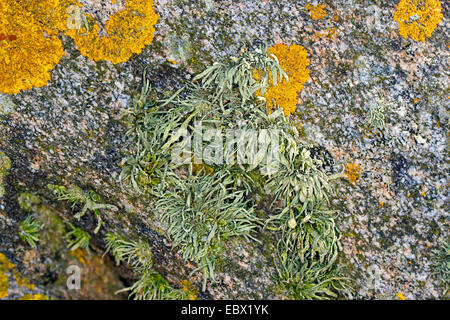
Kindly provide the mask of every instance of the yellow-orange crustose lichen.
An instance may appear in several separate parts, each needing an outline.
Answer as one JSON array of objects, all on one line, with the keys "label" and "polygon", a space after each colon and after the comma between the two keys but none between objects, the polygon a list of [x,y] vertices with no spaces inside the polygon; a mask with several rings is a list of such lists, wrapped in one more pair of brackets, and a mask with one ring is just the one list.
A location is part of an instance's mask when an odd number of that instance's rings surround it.
[{"label": "yellow-orange crustose lichen", "polygon": [[427,37],[429,38],[443,17],[440,0],[401,0],[398,4],[397,9],[394,14],[394,21],[398,22],[399,26],[399,32],[402,37],[407,38],[409,37],[414,40],[424,42]]},{"label": "yellow-orange crustose lichen", "polygon": [[8,291],[9,287],[8,276],[6,273],[7,272],[11,269],[15,267],[16,266],[7,259],[7,258],[4,254],[0,253],[0,299],[7,297],[8,297]]},{"label": "yellow-orange crustose lichen", "polygon": [[48,296],[40,294],[36,294],[32,295],[33,294],[27,294],[22,297],[18,299],[21,300],[50,300]]},{"label": "yellow-orange crustose lichen", "polygon": [[[45,86],[50,78],[50,72],[60,60],[64,53],[62,42],[58,37],[60,32],[64,32],[73,38],[82,54],[96,61],[101,60],[109,60],[115,63],[123,62],[129,59],[133,53],[140,53],[144,47],[152,41],[158,16],[153,9],[153,1],[122,0],[125,5],[125,9],[110,16],[103,29],[90,15],[86,17],[83,24],[77,25],[74,20],[80,20],[81,4],[75,0],[3,0],[0,9],[0,92],[10,94],[18,93],[23,90]],[[73,16],[75,12],[79,17]],[[112,0],[114,4],[118,1]]]},{"label": "yellow-orange crustose lichen", "polygon": [[326,29],[319,32],[315,32],[313,38],[318,39],[325,39],[334,40],[339,34],[339,32],[337,28],[333,27],[328,27],[330,28],[326,28]]},{"label": "yellow-orange crustose lichen", "polygon": [[[298,99],[298,93],[303,89],[304,85],[309,79],[309,71],[307,68],[310,63],[307,57],[307,51],[302,46],[295,44],[289,46],[282,44],[277,44],[269,48],[268,52],[276,56],[279,61],[280,65],[287,74],[289,78],[289,81],[284,80],[276,85],[273,85],[272,76],[269,74],[269,86],[266,90],[263,96],[266,100],[270,112],[274,110],[274,102],[283,109],[285,115],[287,116],[296,110]],[[254,74],[256,80],[260,79],[260,74],[256,71]]]},{"label": "yellow-orange crustose lichen", "polygon": [[126,9],[111,15],[105,25],[104,29],[105,35],[100,35],[100,25],[89,15],[86,16],[89,27],[89,31],[84,24],[80,30],[70,30],[66,33],[73,38],[75,43],[82,54],[87,57],[95,61],[104,60],[108,60],[114,63],[120,63],[128,60],[133,53],[139,54],[145,46],[153,40],[154,26],[159,18],[153,8],[153,0],[148,0],[144,1],[138,0],[125,0]]},{"label": "yellow-orange crustose lichen", "polygon": [[402,293],[398,293],[396,294],[398,299],[399,300],[406,300],[406,299]]},{"label": "yellow-orange crustose lichen", "polygon": [[7,257],[4,254],[0,253],[0,299],[8,297],[9,281],[8,272],[13,275],[17,285],[28,289],[32,291],[35,287],[29,280],[22,276],[16,268],[15,264],[9,261]]},{"label": "yellow-orange crustose lichen", "polygon": [[308,3],[305,7],[308,11],[310,15],[313,20],[319,20],[324,19],[327,15],[327,13],[323,4],[312,5],[311,3]]},{"label": "yellow-orange crustose lichen", "polygon": [[361,168],[360,164],[356,163],[348,163],[346,168],[345,173],[347,176],[350,182],[350,183],[355,184],[359,179],[361,175]]},{"label": "yellow-orange crustose lichen", "polygon": [[15,1],[5,1],[0,8],[0,92],[12,94],[35,87],[40,87],[45,86],[50,77],[50,72],[60,60],[64,53],[64,50],[60,39],[43,28],[43,27],[35,18],[32,12],[27,11]]},{"label": "yellow-orange crustose lichen", "polygon": [[44,27],[47,34],[58,34],[58,31],[63,31],[67,30],[68,24],[70,17],[70,12],[69,8],[74,5],[81,6],[76,0],[22,0],[17,2],[20,9],[32,14],[34,19],[43,27]]}]

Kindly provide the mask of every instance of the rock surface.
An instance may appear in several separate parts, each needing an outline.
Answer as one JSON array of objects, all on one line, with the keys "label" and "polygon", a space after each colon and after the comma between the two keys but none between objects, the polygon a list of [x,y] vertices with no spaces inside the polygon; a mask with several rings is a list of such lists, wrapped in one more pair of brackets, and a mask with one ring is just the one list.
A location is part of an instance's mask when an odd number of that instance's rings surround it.
[{"label": "rock surface", "polygon": [[[119,187],[120,161],[128,150],[123,140],[126,129],[120,120],[120,113],[140,90],[144,68],[154,89],[163,94],[178,89],[184,81],[219,57],[237,53],[244,43],[298,43],[307,49],[310,62],[311,77],[300,94],[298,111],[290,117],[304,128],[304,138],[325,150],[335,171],[346,162],[360,164],[361,176],[353,184],[346,180],[336,182],[332,205],[340,210],[339,227],[343,232],[343,253],[341,258],[355,289],[349,298],[366,299],[397,299],[399,292],[407,299],[436,299],[442,297],[442,284],[430,274],[434,258],[432,250],[448,239],[447,179],[448,175],[448,73],[449,43],[448,2],[442,1],[444,17],[430,38],[423,43],[402,38],[393,17],[396,5],[391,2],[372,0],[324,1],[327,17],[313,21],[305,8],[307,1],[288,0],[202,1],[156,0],[155,9],[159,17],[153,42],[139,55],[135,55],[127,62],[116,65],[109,62],[94,62],[80,55],[70,38],[64,37],[65,56],[52,72],[52,80],[44,87],[9,96],[0,95],[0,150],[11,160],[11,168],[2,181],[6,193],[0,200],[0,250],[36,288],[32,289],[17,286],[10,272],[10,298],[15,299],[26,293],[42,293],[54,298],[112,298],[116,290],[133,282],[133,275],[122,267],[117,268],[108,257],[100,259],[105,247],[103,237],[106,231],[141,237],[149,242],[155,257],[155,268],[176,288],[182,280],[188,280],[201,287],[201,275],[188,276],[195,266],[186,264],[164,236],[152,210],[149,200]],[[218,282],[209,284],[200,298],[284,298],[273,289],[274,240],[263,236],[265,246],[238,240],[229,244],[229,255],[222,261]],[[18,228],[29,212],[50,210],[62,219],[75,223],[92,234],[94,252],[85,256],[75,256],[52,236],[34,250],[18,239]],[[95,190],[106,202],[118,206],[119,212],[105,216],[100,234],[94,235],[95,217],[87,215],[79,223],[75,221],[69,204],[57,202],[46,187],[48,183],[60,185],[76,184],[86,190]],[[83,293],[65,290],[67,265],[79,264],[87,277],[96,273],[104,276]],[[18,198],[24,191],[40,196],[41,203],[26,210],[19,205]],[[370,121],[370,112],[376,109],[385,115],[385,125],[374,129]]]}]

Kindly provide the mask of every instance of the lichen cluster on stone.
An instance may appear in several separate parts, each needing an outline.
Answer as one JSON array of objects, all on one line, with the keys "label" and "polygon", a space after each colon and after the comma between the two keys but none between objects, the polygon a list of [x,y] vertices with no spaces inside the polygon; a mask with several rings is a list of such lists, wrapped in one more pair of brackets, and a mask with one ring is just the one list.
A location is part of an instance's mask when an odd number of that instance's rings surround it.
[{"label": "lichen cluster on stone", "polygon": [[20,298],[18,299],[20,300],[51,300],[46,295],[38,294],[28,294],[24,296]]},{"label": "lichen cluster on stone", "polygon": [[110,16],[105,28],[106,35],[99,36],[99,25],[91,16],[87,16],[87,24],[74,28],[73,19],[79,20],[81,16],[80,10],[75,10],[78,16],[73,16],[73,8],[78,8],[82,5],[74,0],[32,0],[18,1],[6,0],[0,8],[0,92],[11,94],[18,93],[23,90],[45,86],[51,77],[50,71],[57,65],[64,54],[64,49],[59,34],[63,32],[72,37],[75,43],[82,54],[96,61],[101,60],[107,60],[117,63],[127,61],[133,53],[138,53],[153,40],[154,26],[158,18],[153,9],[153,1],[143,1],[127,0],[124,9]]},{"label": "lichen cluster on stone", "polygon": [[[308,81],[310,72],[307,68],[310,64],[307,51],[302,46],[295,44],[288,46],[284,44],[276,44],[268,49],[268,53],[276,56],[280,65],[287,74],[289,78],[289,81],[283,80],[275,85],[270,74],[269,79],[269,86],[266,90],[263,96],[266,100],[269,110],[272,111],[275,109],[275,104],[281,108],[286,116],[290,114],[296,110],[298,99],[298,94],[303,88],[305,83]],[[260,72],[257,71],[253,74],[258,81],[260,78]]]},{"label": "lichen cluster on stone", "polygon": [[40,22],[37,16],[20,5],[15,1],[7,1],[1,4],[0,10],[0,92],[11,94],[37,87],[45,86],[50,78],[50,72],[60,60],[64,53],[64,51],[61,41],[55,34],[48,31]]},{"label": "lichen cluster on stone", "polygon": [[88,31],[85,25],[79,30],[72,29],[66,33],[73,38],[75,43],[82,54],[87,57],[95,61],[104,60],[111,61],[116,64],[126,61],[130,58],[133,53],[139,54],[146,45],[150,44],[153,39],[154,26],[159,18],[153,9],[153,0],[144,1],[130,0],[126,0],[126,9],[110,16],[104,27],[106,33],[105,37],[100,35],[100,26],[91,15],[87,15],[88,24],[93,26]]},{"label": "lichen cluster on stone", "polygon": [[424,42],[426,38],[429,38],[443,17],[441,4],[439,0],[401,0],[398,4],[397,9],[394,14],[394,21],[398,22],[399,26],[399,32],[401,36],[407,39],[409,37],[414,40]]},{"label": "lichen cluster on stone", "polygon": [[[0,299],[3,299],[9,297],[10,281],[14,281],[9,278],[8,274],[11,274],[17,285],[17,286],[31,290],[35,289],[35,286],[26,278],[20,274],[16,267],[4,254],[0,252]],[[42,294],[31,294],[27,293],[22,297],[18,299],[23,300],[48,300],[49,298]]]},{"label": "lichen cluster on stone", "polygon": [[[327,193],[331,191],[330,182],[342,176],[325,173],[322,168],[322,161],[312,156],[309,144],[301,139],[298,131],[285,115],[295,111],[298,94],[309,77],[307,53],[302,46],[278,44],[269,49],[265,45],[251,50],[242,48],[239,56],[226,57],[212,64],[186,84],[185,88],[164,100],[152,100],[147,79],[141,92],[123,120],[130,125],[127,136],[135,147],[123,163],[120,180],[138,192],[151,194],[155,200],[153,209],[168,238],[187,262],[198,264],[197,270],[203,273],[202,291],[206,290],[207,281],[216,282],[218,270],[230,241],[249,240],[258,241],[260,227],[279,233],[280,238],[277,244],[276,277],[276,289],[292,298],[301,299],[319,298],[328,299],[350,289],[348,279],[339,275],[340,270],[335,262],[340,250],[340,233],[336,226],[334,216],[323,209],[329,204]],[[195,150],[179,148],[181,129],[196,132],[196,124],[203,121],[205,128],[209,119],[214,119],[214,125],[226,131],[218,130],[216,136],[229,139],[215,161],[206,150],[197,157]],[[259,150],[257,159],[234,159],[242,154],[250,157],[255,154],[249,140],[240,150],[233,150],[234,142],[239,146],[249,127],[255,131],[265,132],[252,141],[269,141],[269,128],[280,130],[279,161],[275,161]],[[263,194],[267,195],[272,203],[268,209],[276,213],[265,217],[257,211]],[[239,129],[235,114],[248,123],[236,140],[225,132]],[[200,140],[198,147],[210,148]],[[182,143],[191,145],[187,138]]]},{"label": "lichen cluster on stone", "polygon": [[9,285],[7,272],[11,269],[15,267],[15,265],[8,260],[4,254],[0,253],[0,299],[7,297],[8,297],[8,293]]},{"label": "lichen cluster on stone", "polygon": [[313,20],[319,20],[324,19],[327,15],[324,4],[318,3],[317,5],[313,5],[310,3],[308,3],[305,7]]},{"label": "lichen cluster on stone", "polygon": [[360,164],[356,163],[348,163],[346,167],[345,173],[351,184],[356,184],[356,182],[360,179],[361,173],[361,168]]}]

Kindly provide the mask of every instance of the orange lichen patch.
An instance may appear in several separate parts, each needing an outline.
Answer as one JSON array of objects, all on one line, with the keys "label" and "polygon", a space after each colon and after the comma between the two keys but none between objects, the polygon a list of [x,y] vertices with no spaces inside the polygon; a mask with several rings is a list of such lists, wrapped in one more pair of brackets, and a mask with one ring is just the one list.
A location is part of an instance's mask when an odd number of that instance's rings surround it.
[{"label": "orange lichen patch", "polygon": [[67,30],[68,25],[68,21],[70,17],[70,12],[69,8],[74,5],[81,6],[76,0],[23,0],[17,1],[17,5],[24,11],[31,13],[36,21],[43,26],[48,34],[56,34],[60,31]]},{"label": "orange lichen patch", "polygon": [[338,29],[334,27],[330,27],[326,29],[319,32],[315,32],[314,37],[315,38],[319,39],[324,38],[331,40],[334,40],[339,34]]},{"label": "orange lichen patch", "polygon": [[48,296],[41,294],[33,294],[35,295],[30,294],[26,294],[26,295],[18,299],[21,300],[50,300]]},{"label": "orange lichen patch", "polygon": [[12,269],[16,266],[14,264],[10,262],[4,254],[0,253],[0,299],[7,297],[8,297],[8,291],[9,287],[8,276],[6,273],[7,272],[11,269]]},{"label": "orange lichen patch", "polygon": [[399,26],[399,32],[402,37],[407,38],[409,37],[414,40],[424,42],[427,37],[429,38],[443,17],[441,4],[439,0],[401,0],[398,4],[397,9],[394,14],[394,21],[398,22]]},{"label": "orange lichen patch", "polygon": [[111,15],[105,25],[106,36],[100,36],[100,25],[89,15],[85,16],[90,27],[87,31],[86,26],[82,26],[80,30],[70,30],[66,33],[73,38],[75,43],[82,54],[87,57],[95,61],[103,60],[107,60],[116,64],[127,61],[133,53],[139,54],[146,45],[150,44],[153,39],[155,30],[154,26],[159,18],[153,8],[153,1],[126,0],[126,9]]},{"label": "orange lichen patch", "polygon": [[311,5],[313,4],[309,3],[304,7],[308,10],[309,14],[313,20],[319,20],[324,19],[327,15],[327,13],[323,4]]},{"label": "orange lichen patch", "polygon": [[[275,104],[282,108],[286,116],[290,114],[296,110],[298,99],[298,94],[303,88],[305,83],[308,81],[310,72],[307,68],[310,63],[307,56],[307,51],[302,46],[295,44],[289,46],[282,44],[277,44],[269,48],[268,52],[276,56],[279,61],[280,65],[287,74],[289,78],[289,81],[284,80],[276,85],[273,84],[272,75],[269,73],[269,86],[264,93],[263,97],[265,98],[270,112],[275,109]],[[259,80],[261,76],[259,72],[255,70],[254,74],[255,80]],[[259,91],[256,95],[260,95]]]},{"label": "orange lichen patch", "polygon": [[13,269],[13,274],[17,284],[22,287],[29,288],[27,289],[33,290],[35,287],[29,280],[24,277],[15,269],[14,271]]},{"label": "orange lichen patch", "polygon": [[36,87],[45,86],[50,78],[50,72],[60,60],[64,53],[61,40],[57,38],[60,31],[66,31],[74,40],[82,54],[96,61],[101,60],[109,60],[115,63],[123,62],[129,59],[133,53],[140,53],[144,47],[153,40],[154,26],[158,18],[153,9],[153,1],[126,0],[126,9],[112,15],[105,25],[104,36],[99,35],[100,29],[99,25],[91,16],[86,17],[87,23],[81,24],[80,3],[75,0],[25,0],[19,1],[5,0],[0,8],[0,92],[13,94]]},{"label": "orange lichen patch", "polygon": [[0,42],[0,92],[11,94],[19,93],[22,90],[27,90],[32,88],[45,86],[50,78],[50,72],[60,60],[64,53],[64,51],[61,41],[54,35],[50,35],[36,19],[32,13],[25,10],[14,1],[6,1],[0,8],[0,30],[3,36]]},{"label": "orange lichen patch", "polygon": [[9,270],[14,268],[16,266],[11,262],[10,262],[6,256],[4,254],[0,253],[0,272],[5,272]]},{"label": "orange lichen patch", "polygon": [[348,163],[346,168],[345,173],[347,176],[350,182],[350,183],[355,184],[359,179],[361,175],[361,168],[360,164],[354,163]]},{"label": "orange lichen patch", "polygon": [[398,293],[396,294],[399,300],[406,300],[406,299],[402,293]]},{"label": "orange lichen patch", "polygon": [[83,250],[79,248],[75,250],[70,253],[83,265],[87,264],[86,263],[85,254]]},{"label": "orange lichen patch", "polygon": [[8,297],[8,290],[9,288],[8,277],[6,274],[0,273],[0,299],[2,299]]},{"label": "orange lichen patch", "polygon": [[8,281],[9,279],[7,273],[8,272],[12,273],[17,284],[19,286],[33,290],[35,287],[30,281],[21,275],[12,262],[10,262],[4,254],[0,253],[0,299],[8,297],[9,282]]}]

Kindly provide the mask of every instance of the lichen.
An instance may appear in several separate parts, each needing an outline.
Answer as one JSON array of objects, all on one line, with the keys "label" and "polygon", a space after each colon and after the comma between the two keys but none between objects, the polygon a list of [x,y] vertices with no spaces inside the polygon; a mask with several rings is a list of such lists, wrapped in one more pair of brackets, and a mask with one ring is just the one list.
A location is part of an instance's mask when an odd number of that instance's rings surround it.
[{"label": "lichen", "polygon": [[110,252],[114,255],[117,266],[122,262],[126,262],[135,273],[139,275],[139,279],[130,287],[119,291],[116,293],[130,291],[130,297],[142,300],[171,300],[186,299],[188,294],[185,290],[175,289],[171,287],[167,280],[162,277],[158,272],[153,269],[153,255],[151,249],[147,243],[140,239],[136,241],[130,240],[112,233],[108,233],[105,239],[107,244],[106,252]]},{"label": "lichen", "polygon": [[442,243],[439,249],[433,250],[435,256],[432,273],[435,276],[441,281],[444,287],[443,296],[444,298],[450,290],[450,242],[446,242]]},{"label": "lichen", "polygon": [[8,282],[8,276],[5,274],[1,273],[0,276],[0,299],[2,299],[8,296],[9,283]]},{"label": "lichen", "polygon": [[146,45],[150,44],[153,39],[155,30],[154,26],[158,20],[158,16],[153,9],[153,0],[146,1],[126,0],[126,9],[110,16],[105,25],[107,36],[100,36],[100,26],[91,15],[86,15],[88,26],[84,25],[78,30],[74,29],[68,30],[66,34],[72,37],[81,54],[95,61],[106,60],[113,62],[115,64],[127,61],[133,53],[139,54]]},{"label": "lichen", "polygon": [[25,220],[20,223],[19,228],[19,238],[23,241],[25,242],[33,248],[36,248],[36,242],[40,242],[40,230],[42,229],[42,225],[31,215],[29,215]]},{"label": "lichen", "polygon": [[[287,74],[289,78],[289,81],[283,80],[275,85],[270,74],[269,79],[269,86],[266,90],[263,96],[267,103],[269,110],[272,111],[275,109],[275,104],[281,108],[286,116],[290,114],[296,110],[298,99],[298,94],[303,88],[305,83],[308,81],[310,72],[307,68],[310,63],[307,56],[308,54],[306,50],[302,46],[295,44],[288,46],[284,44],[277,44],[269,48],[268,53],[276,56],[280,65]],[[260,80],[260,72],[257,71],[253,74],[256,80]]]},{"label": "lichen", "polygon": [[75,0],[22,0],[17,2],[18,10],[26,11],[32,14],[36,22],[45,28],[46,34],[58,34],[58,32],[67,30],[70,25],[69,20],[71,11],[70,10],[70,6],[82,6]]},{"label": "lichen", "polygon": [[75,219],[80,220],[88,211],[92,211],[95,215],[97,219],[97,225],[94,231],[94,234],[98,232],[102,224],[102,219],[101,215],[103,210],[118,211],[117,207],[113,205],[103,203],[103,201],[100,196],[92,190],[84,191],[79,187],[75,185],[71,185],[67,188],[63,186],[51,185],[49,183],[48,188],[57,196],[58,200],[66,200],[71,203],[73,209],[78,204],[82,204],[83,206],[81,210],[75,214]]},{"label": "lichen", "polygon": [[6,297],[8,297],[8,293],[9,285],[7,272],[15,267],[15,265],[11,262],[8,259],[4,254],[0,253],[0,299],[2,299]]},{"label": "lichen", "polygon": [[[126,9],[112,15],[106,23],[105,28],[106,36],[100,36],[100,25],[92,16],[81,14],[81,4],[74,0],[32,0],[17,1],[7,0],[0,9],[0,93],[15,94],[21,91],[45,86],[51,78],[51,70],[57,65],[64,54],[64,48],[58,33],[64,32],[73,38],[81,53],[95,61],[108,60],[117,63],[127,61],[133,53],[139,54],[145,46],[153,40],[154,26],[159,18],[153,9],[153,1],[146,1],[126,0]],[[78,22],[83,17],[84,24]],[[74,7],[77,14],[74,18]]]},{"label": "lichen", "polygon": [[[260,226],[274,232],[279,239],[276,245],[276,265],[277,275],[274,279],[283,292],[294,298],[308,299],[312,298],[331,299],[351,289],[349,279],[340,275],[337,263],[338,252],[342,250],[334,212],[327,211],[331,181],[343,175],[323,172],[323,162],[312,155],[311,146],[300,138],[295,126],[285,115],[295,110],[297,95],[309,77],[307,53],[301,46],[277,44],[268,50],[264,45],[251,51],[244,47],[238,56],[226,57],[208,67],[189,82],[187,86],[164,100],[155,100],[151,98],[148,80],[144,81],[142,92],[127,111],[125,119],[130,126],[127,137],[133,146],[132,154],[123,161],[120,180],[140,193],[148,193],[155,197],[153,209],[174,249],[180,253],[187,263],[195,263],[198,271],[203,271],[203,292],[208,280],[214,282],[230,243],[238,239],[250,239],[258,241]],[[239,128],[244,122],[251,123],[253,130],[266,129],[268,125],[283,131],[279,157],[284,157],[276,171],[272,171],[269,164],[262,160],[247,166],[230,161],[225,155],[225,163],[212,161],[204,158],[198,163],[192,160],[192,149],[181,156],[179,148],[180,127],[195,131],[195,122],[213,118],[221,128]],[[149,165],[152,173],[160,177],[156,185],[141,189],[140,177]],[[133,286],[141,296],[147,291],[152,296],[153,279],[145,277]],[[265,208],[271,211],[265,220],[257,206],[263,196],[272,203]],[[249,277],[245,266],[231,270],[233,274],[242,279]],[[288,91],[295,97],[291,106],[283,102]],[[273,109],[278,106],[287,107],[268,113],[268,102],[273,101]],[[234,153],[226,142],[222,154],[229,155]],[[153,171],[155,160],[166,162],[161,168]],[[176,171],[167,164],[177,160]],[[272,89],[286,85],[274,95]],[[207,166],[194,165],[202,163],[212,167],[210,173]],[[236,123],[235,113],[240,117]],[[248,154],[254,150],[244,149]],[[145,117],[145,127],[141,121]],[[183,159],[175,159],[174,155]]]},{"label": "lichen", "polygon": [[429,38],[443,17],[441,4],[439,0],[401,0],[398,4],[397,9],[394,14],[394,21],[398,22],[399,26],[399,32],[401,36],[407,39],[409,37],[414,40],[424,42],[426,38]]},{"label": "lichen", "polygon": [[42,241],[42,247],[44,247],[51,252],[56,252],[61,251],[63,244],[61,243],[65,240],[66,231],[64,223],[59,217],[57,212],[44,203],[42,198],[35,194],[28,192],[23,192],[17,197],[17,201],[21,209],[32,214],[36,218],[37,222],[41,227],[39,230],[40,235],[39,237]]},{"label": "lichen", "polygon": [[4,177],[8,174],[11,167],[11,162],[9,158],[2,152],[0,152],[0,198],[2,198],[3,197],[5,193],[5,189],[3,183]]},{"label": "lichen", "polygon": [[318,3],[317,5],[313,5],[310,3],[308,3],[305,7],[313,20],[319,20],[324,19],[327,15],[324,4]]},{"label": "lichen", "polygon": [[17,270],[18,269],[14,269],[13,272],[13,274],[17,284],[18,285],[21,287],[31,289],[29,290],[33,290],[35,287],[35,285],[30,282],[30,280],[20,274]]},{"label": "lichen", "polygon": [[348,163],[346,167],[345,173],[350,182],[350,183],[355,184],[360,179],[361,173],[361,168],[360,164],[356,163]]},{"label": "lichen", "polygon": [[399,300],[406,300],[406,299],[402,293],[397,293],[396,295],[398,299]]},{"label": "lichen", "polygon": [[0,253],[0,299],[7,298],[9,295],[8,291],[10,286],[9,281],[8,273],[11,273],[13,275],[17,285],[21,287],[26,288],[32,291],[35,287],[28,279],[21,275],[19,271],[16,268],[15,264],[10,261],[4,254]]},{"label": "lichen", "polygon": [[48,296],[41,294],[27,294],[20,298],[18,299],[20,300],[50,300]]},{"label": "lichen", "polygon": [[76,248],[78,249],[76,249],[72,251],[72,255],[83,265],[85,265],[86,264],[85,253],[82,249]]},{"label": "lichen", "polygon": [[322,30],[319,32],[315,32],[314,36],[312,37],[315,39],[322,39],[324,38],[330,40],[334,40],[339,34],[339,32],[337,28],[335,27],[329,27],[324,30]]},{"label": "lichen", "polygon": [[64,51],[61,40],[46,30],[35,15],[25,9],[15,1],[5,1],[0,8],[0,92],[9,94],[13,94],[36,87],[40,87],[45,86],[50,79],[50,72],[60,60],[64,53]]}]

